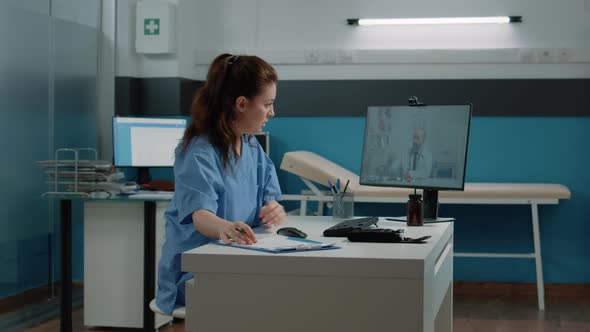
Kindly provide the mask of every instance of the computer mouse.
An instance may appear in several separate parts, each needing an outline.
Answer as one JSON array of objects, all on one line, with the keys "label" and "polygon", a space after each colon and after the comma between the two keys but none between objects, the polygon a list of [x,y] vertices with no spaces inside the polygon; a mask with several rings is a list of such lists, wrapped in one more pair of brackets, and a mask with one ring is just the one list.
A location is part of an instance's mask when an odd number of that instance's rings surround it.
[{"label": "computer mouse", "polygon": [[289,237],[306,238],[307,234],[300,230],[296,228],[292,227],[285,227],[277,230],[277,234]]}]

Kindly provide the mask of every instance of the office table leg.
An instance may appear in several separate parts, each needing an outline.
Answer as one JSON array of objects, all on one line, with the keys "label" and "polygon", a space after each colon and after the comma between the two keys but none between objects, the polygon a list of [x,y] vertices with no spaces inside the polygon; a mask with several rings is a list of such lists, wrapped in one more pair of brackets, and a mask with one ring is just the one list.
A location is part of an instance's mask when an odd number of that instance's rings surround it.
[{"label": "office table leg", "polygon": [[60,314],[60,331],[65,332],[72,332],[72,252],[72,201],[67,199],[62,199],[60,202],[60,219],[61,223],[60,227],[61,239],[61,291]]},{"label": "office table leg", "polygon": [[154,331],[155,327],[154,318],[154,314],[149,307],[150,301],[154,298],[155,292],[155,230],[156,208],[156,202],[152,201],[145,201],[144,204],[144,302],[144,306],[143,321],[144,331]]}]

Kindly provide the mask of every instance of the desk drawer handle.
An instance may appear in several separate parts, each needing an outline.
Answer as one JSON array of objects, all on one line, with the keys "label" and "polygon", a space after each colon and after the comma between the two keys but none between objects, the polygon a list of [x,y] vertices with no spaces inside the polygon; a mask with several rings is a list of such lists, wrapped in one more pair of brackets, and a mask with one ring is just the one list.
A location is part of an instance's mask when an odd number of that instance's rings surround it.
[{"label": "desk drawer handle", "polygon": [[449,254],[452,249],[452,243],[447,243],[442,253],[439,257],[435,264],[434,273],[436,275],[440,269],[443,263]]}]

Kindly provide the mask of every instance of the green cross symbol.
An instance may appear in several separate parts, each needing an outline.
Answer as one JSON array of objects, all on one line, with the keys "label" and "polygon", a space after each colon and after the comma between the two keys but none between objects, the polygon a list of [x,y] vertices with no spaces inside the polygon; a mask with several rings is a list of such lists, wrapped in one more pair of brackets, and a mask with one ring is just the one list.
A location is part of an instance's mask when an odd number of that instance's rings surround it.
[{"label": "green cross symbol", "polygon": [[144,20],[144,35],[159,35],[160,31],[160,19],[158,18],[147,18],[145,19]]}]

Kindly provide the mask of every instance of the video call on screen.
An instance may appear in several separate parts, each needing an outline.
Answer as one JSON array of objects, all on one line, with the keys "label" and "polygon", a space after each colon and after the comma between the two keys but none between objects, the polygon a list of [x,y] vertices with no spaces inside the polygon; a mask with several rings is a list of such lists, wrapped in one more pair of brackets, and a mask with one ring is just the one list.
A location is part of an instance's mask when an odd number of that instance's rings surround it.
[{"label": "video call on screen", "polygon": [[449,189],[463,189],[466,153],[471,113],[471,105],[452,105],[419,107],[401,106],[381,106],[368,108],[361,172],[361,184],[371,185]]}]

